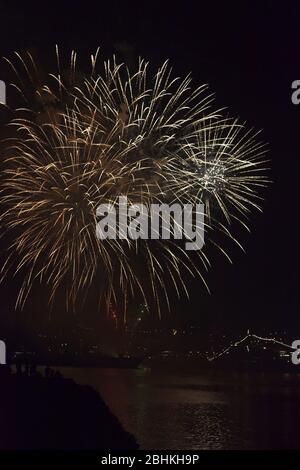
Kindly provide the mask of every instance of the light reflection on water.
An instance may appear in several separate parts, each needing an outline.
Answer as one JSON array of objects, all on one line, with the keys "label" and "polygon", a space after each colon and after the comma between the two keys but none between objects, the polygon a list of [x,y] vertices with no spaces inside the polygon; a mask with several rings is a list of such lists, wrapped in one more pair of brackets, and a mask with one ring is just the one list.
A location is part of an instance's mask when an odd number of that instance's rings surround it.
[{"label": "light reflection on water", "polygon": [[202,372],[195,373],[171,372],[141,369],[135,370],[82,368],[59,368],[65,377],[71,377],[79,383],[91,385],[97,389],[107,404],[126,429],[134,434],[143,449],[237,449],[300,448],[299,426],[300,414],[300,375],[261,373]]}]

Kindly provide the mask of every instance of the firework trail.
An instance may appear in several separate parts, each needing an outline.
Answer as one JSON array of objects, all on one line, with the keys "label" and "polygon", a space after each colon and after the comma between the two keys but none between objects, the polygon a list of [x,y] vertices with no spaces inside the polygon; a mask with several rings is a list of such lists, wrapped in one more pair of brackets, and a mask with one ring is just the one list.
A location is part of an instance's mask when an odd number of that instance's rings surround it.
[{"label": "firework trail", "polygon": [[2,225],[12,241],[1,273],[4,279],[11,270],[23,273],[24,281],[16,303],[22,308],[35,281],[51,286],[51,302],[60,288],[65,291],[67,305],[75,305],[78,299],[83,300],[91,285],[99,285],[99,304],[108,311],[112,304],[119,306],[139,293],[147,304],[154,298],[159,312],[162,292],[168,305],[170,289],[188,294],[184,272],[204,278],[201,271],[210,267],[205,248],[197,253],[198,261],[190,258],[179,242],[172,240],[99,240],[96,236],[96,208],[101,204],[117,204],[118,196],[127,196],[129,204],[142,203],[149,207],[153,203],[205,203],[206,244],[213,243],[227,255],[221,244],[214,241],[214,231],[235,240],[230,231],[231,221],[238,220],[245,226],[252,209],[259,208],[261,187],[266,185],[265,146],[257,140],[257,135],[234,120],[222,118],[219,111],[212,111],[212,98],[204,85],[193,90],[190,76],[184,79],[174,78],[167,62],[153,74],[148,74],[149,65],[140,59],[136,72],[132,72],[115,60],[104,62],[102,69],[98,70],[98,51],[91,59],[91,72],[85,76],[76,72],[76,53],[72,53],[68,70],[61,69],[61,61],[57,50],[58,71],[41,82],[37,66],[29,52],[25,58],[17,54],[18,62],[8,61],[16,73],[17,83],[13,85],[24,103],[15,109],[10,124],[12,138],[6,141],[3,153],[2,202],[4,208],[1,219]]}]

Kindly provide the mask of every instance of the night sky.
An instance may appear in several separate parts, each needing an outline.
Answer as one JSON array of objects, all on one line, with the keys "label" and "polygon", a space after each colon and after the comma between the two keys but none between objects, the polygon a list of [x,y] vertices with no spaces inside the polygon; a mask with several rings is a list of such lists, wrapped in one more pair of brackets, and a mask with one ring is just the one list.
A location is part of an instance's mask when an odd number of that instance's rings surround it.
[{"label": "night sky", "polygon": [[[299,137],[300,119],[300,107],[291,103],[291,82],[300,78],[300,2],[245,1],[241,2],[204,2],[200,1],[170,2],[125,2],[111,0],[107,2],[72,1],[58,2],[1,2],[0,55],[10,55],[14,50],[35,49],[46,65],[53,57],[55,43],[68,53],[73,48],[82,56],[88,57],[100,44],[104,59],[113,53],[130,61],[140,55],[157,67],[168,57],[176,75],[184,76],[191,71],[196,86],[208,82],[211,91],[216,93],[216,106],[228,106],[230,115],[238,116],[250,126],[263,130],[262,137],[269,144],[270,178],[274,181],[265,192],[264,211],[253,215],[251,223],[252,235],[243,232],[239,237],[246,250],[246,254],[233,247],[230,251],[234,264],[230,265],[222,256],[215,257],[208,279],[212,295],[207,294],[199,281],[193,285],[190,303],[183,301],[174,306],[176,313],[181,312],[184,319],[193,320],[206,327],[219,329],[226,326],[238,331],[251,327],[255,330],[264,327],[272,329],[278,326],[295,332],[300,325],[299,310],[298,214],[300,141]],[[14,318],[12,312],[14,281],[8,282],[1,289],[1,324]],[[3,69],[0,64],[0,79],[5,79]],[[25,317],[32,318],[30,312],[24,312]]]}]

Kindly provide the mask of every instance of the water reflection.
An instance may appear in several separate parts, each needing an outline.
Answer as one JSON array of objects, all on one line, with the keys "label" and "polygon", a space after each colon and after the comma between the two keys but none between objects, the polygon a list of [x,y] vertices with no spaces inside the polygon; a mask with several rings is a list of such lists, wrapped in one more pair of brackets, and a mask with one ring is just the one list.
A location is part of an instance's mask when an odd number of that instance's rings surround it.
[{"label": "water reflection", "polygon": [[300,395],[300,376],[291,374],[202,372],[195,374],[180,372],[161,372],[152,370],[84,369],[61,368],[64,376],[74,378],[77,382],[90,384],[99,391],[110,408],[119,418],[125,428],[135,435],[142,449],[239,449],[300,448],[298,425],[300,417],[299,399]]}]

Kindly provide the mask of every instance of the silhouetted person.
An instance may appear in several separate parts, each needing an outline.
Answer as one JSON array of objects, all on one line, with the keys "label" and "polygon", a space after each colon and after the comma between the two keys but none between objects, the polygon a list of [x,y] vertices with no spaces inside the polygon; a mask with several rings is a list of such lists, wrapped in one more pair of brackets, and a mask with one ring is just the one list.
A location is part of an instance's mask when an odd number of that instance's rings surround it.
[{"label": "silhouetted person", "polygon": [[36,364],[32,364],[30,368],[30,376],[35,376],[37,375]]},{"label": "silhouetted person", "polygon": [[22,375],[22,364],[18,359],[16,362],[16,371],[17,375]]},{"label": "silhouetted person", "polygon": [[50,375],[51,370],[49,366],[46,366],[44,372],[45,377],[48,378]]}]

